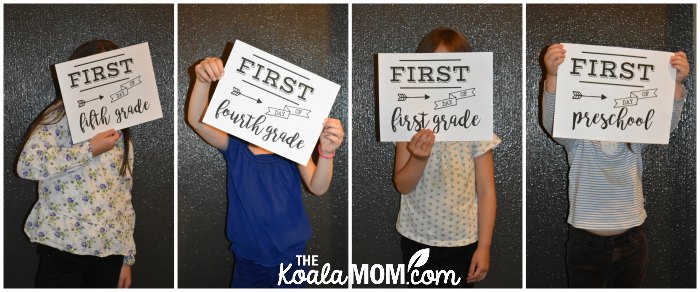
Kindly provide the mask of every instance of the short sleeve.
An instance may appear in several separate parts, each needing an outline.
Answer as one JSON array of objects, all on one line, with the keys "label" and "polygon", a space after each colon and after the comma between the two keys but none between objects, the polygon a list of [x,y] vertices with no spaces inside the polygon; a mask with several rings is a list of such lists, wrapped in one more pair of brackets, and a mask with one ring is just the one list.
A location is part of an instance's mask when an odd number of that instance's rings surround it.
[{"label": "short sleeve", "polygon": [[226,157],[228,157],[231,153],[235,153],[235,152],[239,146],[240,142],[240,140],[232,135],[228,135],[227,148],[225,149],[220,149],[216,148]]},{"label": "short sleeve", "polygon": [[499,137],[494,133],[493,136],[493,140],[477,141],[472,142],[471,151],[472,157],[477,157],[482,155],[492,149],[496,147],[501,141]]}]

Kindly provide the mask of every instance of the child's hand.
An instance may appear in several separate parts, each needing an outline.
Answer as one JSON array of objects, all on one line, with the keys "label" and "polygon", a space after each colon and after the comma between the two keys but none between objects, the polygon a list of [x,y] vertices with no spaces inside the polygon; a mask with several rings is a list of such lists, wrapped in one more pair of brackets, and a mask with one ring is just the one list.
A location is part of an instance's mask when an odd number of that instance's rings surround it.
[{"label": "child's hand", "polygon": [[557,43],[549,46],[546,52],[544,57],[544,61],[547,72],[546,72],[548,76],[557,76],[558,67],[562,64],[564,60],[566,55],[565,56],[566,51],[561,43]]},{"label": "child's hand", "polygon": [[205,83],[209,83],[220,80],[224,74],[224,68],[223,63],[220,58],[212,57],[208,57],[195,66],[195,70],[197,81]]},{"label": "child's hand", "polygon": [[344,131],[341,123],[338,119],[330,118],[325,118],[323,126],[323,130],[321,134],[319,139],[321,147],[323,154],[328,156],[332,156],[334,152],[341,144],[344,138]]},{"label": "child's hand", "polygon": [[124,264],[121,269],[117,288],[130,288],[132,280],[131,271],[131,266]]},{"label": "child's hand", "polygon": [[113,149],[116,143],[120,136],[120,134],[113,129],[97,134],[88,141],[92,149],[92,156],[96,157],[103,153]]},{"label": "child's hand", "polygon": [[411,155],[416,158],[421,160],[425,160],[429,158],[431,154],[433,144],[435,140],[435,136],[432,130],[426,129],[422,129],[414,135],[408,144],[407,148]]},{"label": "child's hand", "polygon": [[685,78],[689,75],[689,71],[690,67],[687,57],[685,53],[680,51],[671,56],[670,63],[672,67],[676,69],[676,83],[681,84]]},{"label": "child's hand", "polygon": [[470,264],[469,272],[467,276],[467,283],[472,283],[484,280],[489,270],[490,262],[490,252],[489,248],[481,248],[477,247]]}]

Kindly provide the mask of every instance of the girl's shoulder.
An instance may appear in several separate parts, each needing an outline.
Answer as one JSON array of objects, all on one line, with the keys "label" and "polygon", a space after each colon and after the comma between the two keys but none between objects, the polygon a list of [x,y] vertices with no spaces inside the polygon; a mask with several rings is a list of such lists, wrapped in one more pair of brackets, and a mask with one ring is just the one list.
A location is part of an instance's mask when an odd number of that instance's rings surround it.
[{"label": "girl's shoulder", "polygon": [[480,155],[496,147],[501,143],[501,139],[494,133],[491,140],[471,141],[453,141],[435,142],[439,150],[443,151],[456,148],[465,153],[470,153],[475,157]]},{"label": "girl's shoulder", "polygon": [[67,119],[65,109],[63,106],[55,106],[51,105],[42,114],[39,118],[41,119],[40,124],[45,126],[58,124],[61,122],[66,122],[67,124]]}]

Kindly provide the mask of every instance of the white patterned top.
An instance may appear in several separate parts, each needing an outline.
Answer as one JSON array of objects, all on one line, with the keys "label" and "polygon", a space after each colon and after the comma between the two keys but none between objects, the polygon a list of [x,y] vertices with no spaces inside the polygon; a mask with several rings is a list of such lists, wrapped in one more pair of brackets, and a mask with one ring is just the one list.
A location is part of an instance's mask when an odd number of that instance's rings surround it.
[{"label": "white patterned top", "polygon": [[412,192],[401,196],[401,204],[396,227],[399,233],[412,240],[428,245],[446,247],[464,246],[476,242],[478,238],[478,216],[475,168],[474,158],[480,156],[500,143],[500,139],[494,133],[492,141],[450,142],[435,142],[430,157],[420,180]]},{"label": "white patterned top", "polygon": [[[31,135],[19,157],[17,171],[20,177],[38,181],[38,199],[27,219],[24,230],[31,241],[49,246],[75,254],[105,257],[111,255],[123,255],[125,264],[132,265],[135,261],[135,245],[133,237],[135,217],[131,201],[132,175],[128,170],[124,176],[119,174],[124,150],[124,137],[120,137],[115,147],[111,150],[94,157],[89,142],[72,143],[66,116],[55,124],[39,125]],[[130,165],[133,165],[133,149],[130,154]],[[53,114],[61,114],[62,110],[58,110]]]}]

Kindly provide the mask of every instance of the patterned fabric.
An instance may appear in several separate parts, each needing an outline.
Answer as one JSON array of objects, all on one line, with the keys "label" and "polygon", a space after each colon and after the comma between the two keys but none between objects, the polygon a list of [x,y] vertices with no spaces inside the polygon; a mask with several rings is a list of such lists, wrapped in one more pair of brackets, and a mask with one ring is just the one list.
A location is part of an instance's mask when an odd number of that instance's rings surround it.
[{"label": "patterned fabric", "polygon": [[401,196],[401,205],[396,226],[399,233],[412,240],[427,245],[448,247],[468,245],[478,240],[478,215],[475,170],[474,158],[480,156],[500,143],[500,139],[494,134],[492,141],[452,142],[435,142],[430,157],[419,182],[412,192]]},{"label": "patterned fabric", "polygon": [[[123,177],[119,174],[124,148],[123,137],[120,137],[115,148],[96,157],[92,157],[92,150],[88,141],[72,144],[67,118],[63,117],[58,123],[47,125],[40,125],[31,135],[19,157],[17,171],[20,177],[38,181],[38,199],[27,219],[24,229],[30,241],[46,245],[74,254],[104,257],[111,255],[123,255],[125,264],[134,265],[136,252],[133,236],[135,217],[131,201],[132,176],[129,170]],[[129,156],[133,167],[133,150]],[[53,114],[61,114],[59,109]]]}]

